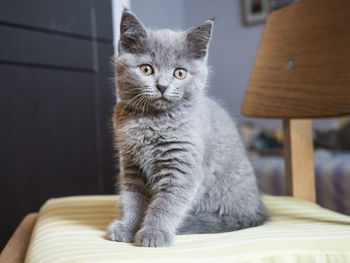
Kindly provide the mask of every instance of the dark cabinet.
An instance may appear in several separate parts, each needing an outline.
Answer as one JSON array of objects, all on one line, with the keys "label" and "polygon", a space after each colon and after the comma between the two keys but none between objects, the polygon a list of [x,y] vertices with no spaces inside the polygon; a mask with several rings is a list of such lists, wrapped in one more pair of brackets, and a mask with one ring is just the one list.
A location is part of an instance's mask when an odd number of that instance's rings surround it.
[{"label": "dark cabinet", "polygon": [[115,100],[114,88],[111,79],[113,75],[111,60],[113,53],[113,41],[111,1],[103,0],[1,0],[0,5],[0,187],[1,249],[24,215],[30,212],[37,211],[47,198],[72,195],[114,193],[115,169],[116,160],[113,153],[111,123],[112,111]]}]

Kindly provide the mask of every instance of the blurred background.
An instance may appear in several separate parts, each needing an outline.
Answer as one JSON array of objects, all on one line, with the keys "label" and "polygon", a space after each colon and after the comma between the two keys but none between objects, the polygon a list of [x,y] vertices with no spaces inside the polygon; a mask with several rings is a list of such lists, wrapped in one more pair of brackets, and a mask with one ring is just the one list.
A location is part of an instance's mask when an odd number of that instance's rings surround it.
[{"label": "blurred background", "polygon": [[[1,249],[26,213],[37,211],[48,198],[71,195],[96,194],[114,194],[118,161],[112,146],[111,115],[116,99],[111,58],[116,55],[120,17],[124,7],[131,9],[147,27],[184,30],[212,17],[216,17],[209,55],[209,61],[212,71],[209,83],[211,95],[218,99],[237,121],[257,174],[261,189],[268,194],[284,195],[283,141],[280,120],[273,120],[244,118],[240,112],[241,104],[267,14],[296,1],[290,0],[222,0],[218,1],[204,0],[132,0],[128,1],[106,0],[1,0],[0,5],[0,203],[1,230],[0,243]],[[315,160],[318,203],[339,212],[350,214],[350,192],[350,132],[349,119],[314,121]]]}]

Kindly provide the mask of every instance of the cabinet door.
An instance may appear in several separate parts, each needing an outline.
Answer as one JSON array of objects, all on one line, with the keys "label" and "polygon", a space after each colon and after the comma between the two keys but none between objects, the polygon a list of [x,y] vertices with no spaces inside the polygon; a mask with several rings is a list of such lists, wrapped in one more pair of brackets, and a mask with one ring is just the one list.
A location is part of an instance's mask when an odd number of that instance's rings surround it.
[{"label": "cabinet door", "polygon": [[103,0],[1,0],[0,5],[0,203],[0,247],[2,248],[20,221],[27,213],[37,211],[48,198],[70,195],[113,193],[116,172],[115,165],[117,161],[113,156],[111,123],[112,113],[115,97],[112,79],[113,74],[111,63],[113,52],[112,15],[111,1]]}]

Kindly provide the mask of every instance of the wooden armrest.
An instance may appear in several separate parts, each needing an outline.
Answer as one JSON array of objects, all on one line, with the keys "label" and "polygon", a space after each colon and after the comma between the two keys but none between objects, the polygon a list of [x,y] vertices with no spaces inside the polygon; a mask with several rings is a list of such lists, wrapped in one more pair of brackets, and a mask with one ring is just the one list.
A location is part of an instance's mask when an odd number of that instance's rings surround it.
[{"label": "wooden armrest", "polygon": [[25,257],[30,240],[31,236],[37,217],[38,213],[30,213],[25,217],[15,231],[3,250],[0,256],[0,263],[20,263],[24,262]]}]

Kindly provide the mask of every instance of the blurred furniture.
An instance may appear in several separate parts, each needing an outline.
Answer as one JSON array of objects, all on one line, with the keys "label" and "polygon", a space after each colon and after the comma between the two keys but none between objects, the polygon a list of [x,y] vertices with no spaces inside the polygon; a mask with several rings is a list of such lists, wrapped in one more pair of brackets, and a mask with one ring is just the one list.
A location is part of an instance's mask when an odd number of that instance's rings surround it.
[{"label": "blurred furniture", "polygon": [[[350,119],[335,119],[324,121],[327,125],[322,128],[317,125],[313,130],[314,157],[315,173],[316,202],[323,207],[345,214],[350,215]],[[245,122],[239,126],[242,137],[248,150],[248,154],[258,179],[260,189],[262,193],[276,195],[286,195],[285,182],[285,168],[283,158],[283,130],[279,128],[265,127],[261,125],[250,122]]]},{"label": "blurred furniture", "polygon": [[38,214],[39,213],[30,213],[25,217],[17,228],[9,241],[6,246],[1,253],[0,258],[0,263],[20,263],[24,262],[27,251],[31,238],[33,230]]},{"label": "blurred furniture", "polygon": [[[323,150],[316,150],[314,155],[315,171],[316,203],[323,207],[345,214],[350,215],[350,152],[334,152]],[[279,156],[261,156],[252,158],[251,161],[257,176],[259,187],[263,193],[280,196],[282,195],[286,195],[284,180],[285,174],[285,168],[283,158]]]},{"label": "blurred furniture", "polygon": [[350,262],[350,217],[324,209],[313,203],[299,199],[315,200],[311,138],[311,121],[293,118],[308,118],[338,116],[350,113],[349,83],[350,41],[350,1],[304,0],[272,13],[268,19],[243,105],[243,111],[246,115],[260,117],[272,117],[285,119],[285,130],[289,143],[287,158],[287,172],[290,179],[287,183],[289,193],[296,197],[278,197],[264,196],[263,200],[270,214],[270,218],[264,225],[243,230],[217,234],[177,236],[174,247],[158,249],[142,248],[127,244],[106,240],[105,228],[118,212],[115,208],[115,196],[88,196],[51,199],[41,208],[34,229],[25,262],[109,262],[113,261],[142,262],[214,262]]},{"label": "blurred furniture", "polygon": [[0,237],[0,250],[4,247],[16,227],[25,215],[38,209],[49,198],[77,194],[93,194],[114,193],[114,181],[115,175],[110,120],[113,106],[115,101],[113,83],[109,80],[112,73],[110,62],[113,52],[112,8],[110,0],[62,0],[58,1],[52,0],[0,0],[0,133],[0,212],[1,216]]}]

